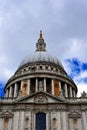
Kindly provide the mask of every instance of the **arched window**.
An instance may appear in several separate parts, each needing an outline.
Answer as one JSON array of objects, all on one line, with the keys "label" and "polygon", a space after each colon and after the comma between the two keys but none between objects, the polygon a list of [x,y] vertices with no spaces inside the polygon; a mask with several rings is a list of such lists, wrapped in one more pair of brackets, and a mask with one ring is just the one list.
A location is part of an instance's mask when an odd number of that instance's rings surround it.
[{"label": "arched window", "polygon": [[25,118],[24,125],[24,130],[28,130],[29,122],[29,118]]},{"label": "arched window", "polygon": [[57,119],[55,118],[53,118],[52,123],[53,130],[56,130],[57,126]]},{"label": "arched window", "polygon": [[8,129],[9,123],[9,118],[7,117],[4,118],[3,127],[4,129]]}]

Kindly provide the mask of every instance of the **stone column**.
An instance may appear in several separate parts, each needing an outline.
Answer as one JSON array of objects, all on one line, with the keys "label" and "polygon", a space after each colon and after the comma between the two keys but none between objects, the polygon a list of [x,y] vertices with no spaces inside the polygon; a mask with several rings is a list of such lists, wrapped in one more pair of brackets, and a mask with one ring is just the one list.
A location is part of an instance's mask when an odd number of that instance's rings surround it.
[{"label": "stone column", "polygon": [[69,97],[68,96],[67,84],[65,82],[65,97]]},{"label": "stone column", "polygon": [[23,130],[24,126],[24,122],[25,124],[24,119],[24,111],[22,111],[21,114],[21,120],[19,121],[20,123],[19,127],[20,126],[19,130]]},{"label": "stone column", "polygon": [[14,115],[13,126],[13,130],[18,130],[18,124],[19,116],[19,112],[16,112],[15,110]]},{"label": "stone column", "polygon": [[82,119],[83,123],[82,124],[83,130],[87,130],[87,126],[86,119],[86,115],[84,111],[82,113]]},{"label": "stone column", "polygon": [[75,90],[73,90],[74,96],[75,97],[76,97]]},{"label": "stone column", "polygon": [[30,92],[30,79],[28,79],[28,91],[27,93],[29,96]]},{"label": "stone column", "polygon": [[49,127],[49,130],[51,130],[52,126],[52,120],[51,122],[52,115],[50,111],[49,113],[48,124],[51,124],[47,127]]},{"label": "stone column", "polygon": [[82,130],[81,118],[78,118],[78,130]]},{"label": "stone column", "polygon": [[0,118],[0,130],[3,130],[3,118]]},{"label": "stone column", "polygon": [[59,86],[60,92],[62,90],[61,87],[61,81],[59,81]]},{"label": "stone column", "polygon": [[8,87],[8,98],[9,96],[10,89]]},{"label": "stone column", "polygon": [[31,129],[29,130],[34,130],[34,114],[32,110],[31,115]]},{"label": "stone column", "polygon": [[29,125],[28,126],[29,130],[31,130],[31,112],[29,110],[28,115],[29,121]]},{"label": "stone column", "polygon": [[9,97],[12,97],[12,86],[10,86]]},{"label": "stone column", "polygon": [[32,130],[32,112],[31,110],[30,122],[30,130]]},{"label": "stone column", "polygon": [[69,130],[73,130],[73,119],[71,118],[69,118]]},{"label": "stone column", "polygon": [[14,90],[14,97],[17,97],[17,83],[15,83]]},{"label": "stone column", "polygon": [[34,128],[33,126],[34,129],[32,130],[36,130],[36,121],[35,112],[33,116],[34,120],[33,118],[33,122]]},{"label": "stone column", "polygon": [[49,127],[50,123],[49,125],[49,114],[47,112],[46,117],[46,130],[50,130]]},{"label": "stone column", "polygon": [[21,92],[22,90],[23,82],[21,80]]},{"label": "stone column", "polygon": [[58,130],[61,130],[61,115],[59,111],[57,116],[58,116],[57,120],[58,118]]},{"label": "stone column", "polygon": [[60,96],[63,96],[63,91],[61,87],[61,81],[59,81],[59,90]]},{"label": "stone column", "polygon": [[46,78],[44,78],[44,90],[46,93]]},{"label": "stone column", "polygon": [[6,91],[6,96],[4,97],[8,97],[8,88]]},{"label": "stone column", "polygon": [[13,129],[12,128],[12,118],[9,118],[9,130]]},{"label": "stone column", "polygon": [[72,87],[70,85],[70,97],[72,97]]},{"label": "stone column", "polygon": [[51,80],[52,91],[52,95],[54,95],[54,79]]},{"label": "stone column", "polygon": [[63,130],[67,130],[67,121],[66,116],[66,112],[62,112],[62,116],[63,124]]},{"label": "stone column", "polygon": [[38,79],[36,77],[36,85],[35,83],[36,89],[35,87],[36,91],[35,89],[36,93],[38,90]]}]

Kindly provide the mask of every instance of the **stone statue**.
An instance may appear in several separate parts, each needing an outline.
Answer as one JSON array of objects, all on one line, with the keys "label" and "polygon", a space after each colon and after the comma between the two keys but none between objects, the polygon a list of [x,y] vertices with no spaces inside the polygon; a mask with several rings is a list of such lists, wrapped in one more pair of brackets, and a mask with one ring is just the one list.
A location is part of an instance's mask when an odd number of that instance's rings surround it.
[{"label": "stone statue", "polygon": [[81,92],[81,97],[86,97],[86,92],[84,90],[82,94]]},{"label": "stone statue", "polygon": [[43,82],[41,81],[39,81],[39,91],[43,91]]}]

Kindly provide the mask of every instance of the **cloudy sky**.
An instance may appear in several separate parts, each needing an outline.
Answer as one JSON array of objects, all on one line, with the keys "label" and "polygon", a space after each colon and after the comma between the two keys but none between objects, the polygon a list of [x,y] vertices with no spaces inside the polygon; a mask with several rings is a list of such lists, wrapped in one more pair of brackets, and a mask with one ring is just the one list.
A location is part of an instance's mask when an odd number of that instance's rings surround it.
[{"label": "cloudy sky", "polygon": [[41,29],[42,30],[44,39],[47,45],[47,49],[49,53],[53,54],[61,61],[67,72],[73,79],[77,85],[78,87],[79,92],[78,96],[84,89],[87,93],[87,0],[35,0],[37,1],[29,0],[0,0],[0,95],[2,95],[3,91],[2,87],[3,87],[6,82],[14,73],[17,69],[22,59],[35,50],[35,45],[39,37],[39,33]]}]

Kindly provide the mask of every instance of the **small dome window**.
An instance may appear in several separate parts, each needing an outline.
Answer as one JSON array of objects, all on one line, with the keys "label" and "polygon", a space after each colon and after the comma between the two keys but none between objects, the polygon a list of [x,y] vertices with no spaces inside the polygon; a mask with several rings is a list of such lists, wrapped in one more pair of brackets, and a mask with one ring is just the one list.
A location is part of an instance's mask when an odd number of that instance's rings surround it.
[{"label": "small dome window", "polygon": [[47,71],[48,67],[48,66],[45,67]]},{"label": "small dome window", "polygon": [[44,66],[40,66],[40,69],[44,68],[42,67]]}]

